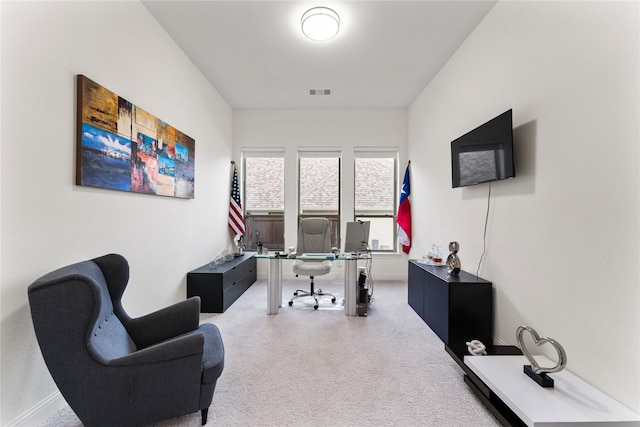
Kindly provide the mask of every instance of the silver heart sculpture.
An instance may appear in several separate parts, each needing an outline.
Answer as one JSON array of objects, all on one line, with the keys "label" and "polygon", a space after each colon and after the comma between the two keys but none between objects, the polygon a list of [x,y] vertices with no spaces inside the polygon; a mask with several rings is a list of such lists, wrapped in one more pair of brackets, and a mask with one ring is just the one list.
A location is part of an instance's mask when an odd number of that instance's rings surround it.
[{"label": "silver heart sculpture", "polygon": [[[519,326],[517,330],[517,340],[520,347],[525,356],[528,360],[533,368],[534,372],[538,374],[558,372],[565,368],[567,361],[567,357],[564,349],[558,342],[551,338],[546,337],[540,338],[537,332],[533,328],[526,326]],[[551,344],[557,352],[558,358],[556,365],[553,367],[540,367],[524,344],[523,335],[525,331],[529,332],[533,338],[534,342],[536,346],[541,346],[547,343]]]}]

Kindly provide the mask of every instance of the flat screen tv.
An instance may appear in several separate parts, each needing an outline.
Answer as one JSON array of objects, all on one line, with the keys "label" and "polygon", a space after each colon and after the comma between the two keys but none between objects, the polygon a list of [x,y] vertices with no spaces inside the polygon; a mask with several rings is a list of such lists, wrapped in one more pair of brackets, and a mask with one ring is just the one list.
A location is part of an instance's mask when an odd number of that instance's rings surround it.
[{"label": "flat screen tv", "polygon": [[482,183],[507,179],[515,177],[513,150],[513,137],[512,110],[510,109],[451,142],[452,178],[452,188],[476,185]]}]

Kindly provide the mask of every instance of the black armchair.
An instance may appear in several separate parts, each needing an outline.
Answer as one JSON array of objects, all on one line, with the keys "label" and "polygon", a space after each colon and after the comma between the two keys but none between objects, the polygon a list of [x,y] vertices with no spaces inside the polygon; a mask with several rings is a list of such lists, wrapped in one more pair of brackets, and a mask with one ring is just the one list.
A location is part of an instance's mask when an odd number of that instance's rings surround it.
[{"label": "black armchair", "polygon": [[217,381],[224,367],[224,348],[218,327],[211,324],[199,325],[200,297],[192,298],[139,318],[130,318],[123,309],[121,299],[129,279],[129,267],[125,258],[115,253],[64,267],[37,279],[28,289],[29,302],[35,331],[45,362],[62,395],[85,426],[136,426],[201,411],[204,426]]}]

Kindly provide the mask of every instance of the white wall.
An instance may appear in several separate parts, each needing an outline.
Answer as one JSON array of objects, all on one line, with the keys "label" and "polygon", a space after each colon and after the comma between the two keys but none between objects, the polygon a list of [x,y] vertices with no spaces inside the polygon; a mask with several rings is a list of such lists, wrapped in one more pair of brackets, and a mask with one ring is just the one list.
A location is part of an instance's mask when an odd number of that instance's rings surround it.
[{"label": "white wall", "polygon": [[450,141],[509,108],[513,108],[517,178],[493,184],[487,234],[487,250],[479,275],[495,283],[495,341],[515,345],[515,330],[521,323],[533,327],[543,336],[554,337],[567,349],[569,370],[640,413],[640,318],[639,223],[640,219],[639,152],[639,2],[502,2],[497,4],[409,109],[409,150],[414,180],[412,191],[414,212],[421,212],[421,219],[414,222],[414,258],[434,242],[444,245],[455,239],[461,244],[460,256],[464,269],[475,273],[482,251],[488,184],[462,189],[451,189]]},{"label": "white wall", "polygon": [[[235,110],[234,115],[233,135],[234,143],[234,158],[239,161],[243,148],[285,147],[285,247],[296,245],[297,235],[297,147],[342,147],[342,160],[341,229],[343,240],[347,221],[353,221],[354,202],[353,197],[354,176],[354,147],[395,147],[399,149],[400,181],[406,165],[407,125],[407,109],[309,109],[307,110]],[[405,254],[376,254],[372,263],[372,278],[382,280],[405,279],[407,274],[406,259]],[[261,262],[258,271],[261,277],[266,275],[266,263]],[[332,275],[339,279],[343,277],[340,269],[332,269]],[[283,271],[284,276],[289,276],[290,270],[285,267]]]},{"label": "white wall", "polygon": [[[412,159],[415,257],[419,257],[434,242],[444,245],[453,238],[460,242],[463,268],[474,272],[481,252],[487,188],[450,189],[449,141],[508,108],[514,109],[518,178],[493,185],[486,254],[479,274],[493,281],[496,294],[496,341],[515,343],[515,327],[525,323],[558,340],[567,348],[570,370],[639,412],[640,256],[638,57],[638,3],[499,2],[407,112],[403,110],[349,110],[239,111],[234,113],[138,2],[0,2],[1,33],[0,224],[1,405],[0,424],[9,425],[56,392],[43,362],[31,326],[25,289],[37,277],[58,266],[110,252],[124,253],[132,265],[132,280],[124,301],[134,316],[185,298],[185,272],[206,262],[230,243],[226,225],[229,160],[239,160],[241,147],[286,146],[288,163],[295,158],[295,147],[307,145],[342,145],[346,168],[354,146],[400,146],[400,170]],[[75,75],[81,72],[196,139],[196,199],[182,200],[86,188],[74,186],[75,120]],[[373,263],[390,276],[406,277],[406,257]],[[295,194],[295,176],[288,175],[287,194]],[[285,239],[295,241],[295,229],[288,223]],[[287,199],[287,212],[295,211],[295,200]],[[344,180],[352,179],[353,173],[343,169]]]},{"label": "white wall", "polygon": [[[1,98],[2,118],[1,141],[1,305],[2,384],[0,425],[7,425],[26,416],[28,411],[52,396],[56,388],[42,360],[32,328],[27,300],[27,286],[39,276],[57,267],[112,252],[122,253],[130,262],[132,277],[123,302],[133,316],[148,312],[186,297],[185,273],[207,262],[230,243],[227,225],[229,172],[232,140],[232,110],[139,2],[46,2],[1,2]],[[179,129],[196,140],[195,200],[188,200],[95,189],[75,186],[76,74],[83,74]]]}]

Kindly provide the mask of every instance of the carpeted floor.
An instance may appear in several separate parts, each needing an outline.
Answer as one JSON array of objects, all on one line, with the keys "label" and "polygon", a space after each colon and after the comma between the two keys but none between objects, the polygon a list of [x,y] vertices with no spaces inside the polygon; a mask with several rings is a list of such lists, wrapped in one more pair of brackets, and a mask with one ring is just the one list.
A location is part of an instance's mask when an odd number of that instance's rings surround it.
[{"label": "carpeted floor", "polygon": [[[407,304],[407,288],[404,282],[376,282],[374,289],[375,300],[366,317],[346,317],[338,303],[334,307],[327,299],[316,312],[309,303],[297,302],[290,308],[286,302],[296,287],[307,288],[305,280],[284,281],[283,290],[284,303],[278,315],[266,315],[266,281],[258,281],[223,314],[201,314],[201,321],[215,323],[221,330],[226,349],[225,369],[219,380],[209,412],[208,426],[498,426],[498,422],[464,384],[461,370],[445,351],[441,341]],[[70,408],[58,412],[45,423],[45,427],[82,426]],[[200,426],[200,413],[194,414],[157,423],[157,427]],[[342,280],[317,281],[317,286],[342,298]]]}]

